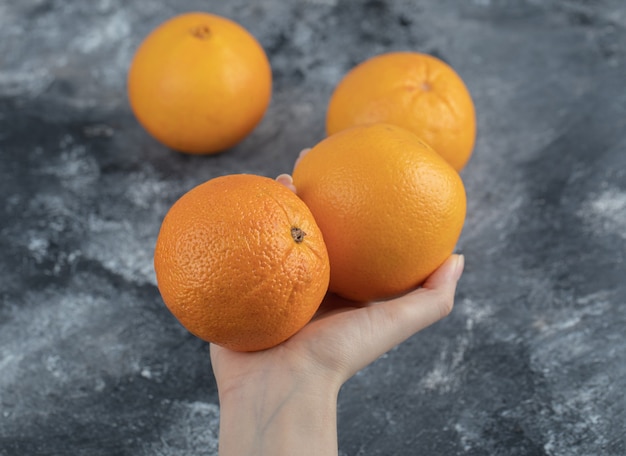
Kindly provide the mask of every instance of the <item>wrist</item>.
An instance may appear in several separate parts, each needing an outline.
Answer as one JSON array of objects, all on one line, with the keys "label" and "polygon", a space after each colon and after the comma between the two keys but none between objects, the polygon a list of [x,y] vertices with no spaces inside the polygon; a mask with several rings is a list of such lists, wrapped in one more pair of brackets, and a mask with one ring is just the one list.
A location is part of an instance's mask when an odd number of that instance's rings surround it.
[{"label": "wrist", "polygon": [[330,455],[337,454],[336,413],[338,388],[331,382],[314,381],[284,374],[275,376],[265,375],[261,378],[250,378],[219,392],[220,406],[220,456],[268,455],[277,456],[298,454],[305,456]]}]

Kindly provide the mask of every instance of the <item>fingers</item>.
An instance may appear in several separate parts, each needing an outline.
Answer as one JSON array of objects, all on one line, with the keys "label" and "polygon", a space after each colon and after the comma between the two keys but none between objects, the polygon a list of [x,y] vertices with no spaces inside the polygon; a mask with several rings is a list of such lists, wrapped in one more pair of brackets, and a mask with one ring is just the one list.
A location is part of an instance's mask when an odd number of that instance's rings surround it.
[{"label": "fingers", "polygon": [[312,149],[310,148],[306,148],[302,150],[301,150],[296,160],[294,165],[294,169],[305,155]]},{"label": "fingers", "polygon": [[456,286],[464,268],[464,257],[460,255],[452,255],[439,269],[435,271],[425,283],[423,287],[401,297],[368,306],[353,313],[353,318],[359,318],[360,331],[362,338],[360,346],[355,348],[354,359],[354,370],[351,375],[367,365],[383,354],[421,330],[433,324],[449,314],[453,307]]},{"label": "fingers", "polygon": [[288,188],[295,193],[296,191],[295,185],[293,184],[293,180],[290,174],[282,174],[278,176],[277,175],[276,180],[277,182],[284,185]]},{"label": "fingers", "polygon": [[[293,180],[291,175],[285,173],[280,175],[276,177],[276,181],[284,185],[296,194],[296,189],[293,183]],[[311,148],[304,148],[299,154],[294,165],[294,169],[302,158]]]}]

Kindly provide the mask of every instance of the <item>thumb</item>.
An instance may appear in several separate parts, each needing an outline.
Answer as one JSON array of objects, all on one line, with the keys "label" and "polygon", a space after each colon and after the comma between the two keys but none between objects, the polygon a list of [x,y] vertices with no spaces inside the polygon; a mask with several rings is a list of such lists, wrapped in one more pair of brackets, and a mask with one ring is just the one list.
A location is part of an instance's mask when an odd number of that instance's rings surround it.
[{"label": "thumb", "polygon": [[448,315],[452,310],[454,303],[454,298],[457,284],[463,272],[464,268],[465,260],[463,255],[451,255],[423,284],[421,288],[412,293],[427,293],[434,295],[431,299],[431,309],[438,312],[433,314],[434,322]]},{"label": "thumb", "polygon": [[464,268],[464,257],[460,255],[452,255],[427,279],[423,286],[405,295],[390,300],[377,303],[352,311],[350,318],[351,324],[362,329],[357,334],[366,334],[359,343],[353,354],[350,375],[359,370],[381,355],[421,330],[440,320],[449,314],[453,307],[456,287]]},{"label": "thumb", "polygon": [[448,284],[452,284],[456,285],[464,269],[464,256],[461,254],[454,254],[445,262],[426,280],[422,286],[422,288],[431,289],[436,289],[444,287]]},{"label": "thumb", "polygon": [[450,256],[423,284],[420,288],[396,299],[395,306],[391,307],[394,311],[400,311],[407,326],[406,330],[408,335],[434,323],[448,315],[452,311],[457,284],[464,270],[464,255],[455,255]]}]

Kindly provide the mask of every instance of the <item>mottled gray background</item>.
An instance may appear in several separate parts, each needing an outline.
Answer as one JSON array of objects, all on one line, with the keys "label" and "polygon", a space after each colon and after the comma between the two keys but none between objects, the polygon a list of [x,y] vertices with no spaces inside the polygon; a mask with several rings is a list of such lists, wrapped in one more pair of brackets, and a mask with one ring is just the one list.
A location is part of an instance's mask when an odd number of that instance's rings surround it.
[{"label": "mottled gray background", "polygon": [[[468,261],[453,315],[414,337],[354,377],[342,390],[339,400],[339,439],[341,456],[372,455],[626,455],[626,307],[626,3],[622,0],[472,0],[368,1],[326,0],[290,1],[0,0],[0,455],[216,455],[219,408],[206,345],[183,330],[164,307],[156,289],[152,265],[153,246],[164,213],[183,192],[214,176],[242,171],[272,176],[289,170],[299,150],[322,139],[325,107],[334,85],[351,66],[375,53],[412,49],[433,54],[449,62],[465,80],[476,102],[479,131],[475,154],[462,174],[469,198],[468,217],[459,246]],[[209,11],[227,16],[246,26],[266,48],[274,71],[274,95],[268,114],[252,135],[234,149],[215,157],[190,157],[170,151],[146,135],[129,112],[124,79],[135,48],[152,28],[175,14],[192,10]]]}]

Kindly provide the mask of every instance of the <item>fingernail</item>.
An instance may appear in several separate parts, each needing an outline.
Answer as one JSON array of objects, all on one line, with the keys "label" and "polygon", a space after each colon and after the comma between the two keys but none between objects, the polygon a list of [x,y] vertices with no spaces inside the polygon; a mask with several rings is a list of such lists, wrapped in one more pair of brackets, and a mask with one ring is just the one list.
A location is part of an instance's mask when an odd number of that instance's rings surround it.
[{"label": "fingernail", "polygon": [[454,277],[455,281],[459,280],[464,270],[465,258],[463,254],[458,254],[455,261],[453,277]]}]

